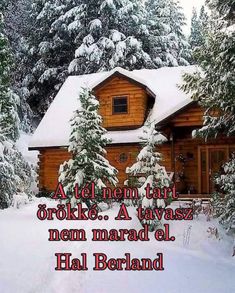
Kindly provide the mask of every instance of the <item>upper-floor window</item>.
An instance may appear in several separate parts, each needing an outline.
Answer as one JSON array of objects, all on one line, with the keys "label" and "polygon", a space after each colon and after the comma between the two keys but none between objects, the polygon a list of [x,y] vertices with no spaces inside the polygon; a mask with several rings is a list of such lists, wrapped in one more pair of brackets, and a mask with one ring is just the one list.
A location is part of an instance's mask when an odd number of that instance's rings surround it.
[{"label": "upper-floor window", "polygon": [[127,96],[116,96],[118,97],[113,97],[113,114],[124,114],[128,113],[128,100]]}]

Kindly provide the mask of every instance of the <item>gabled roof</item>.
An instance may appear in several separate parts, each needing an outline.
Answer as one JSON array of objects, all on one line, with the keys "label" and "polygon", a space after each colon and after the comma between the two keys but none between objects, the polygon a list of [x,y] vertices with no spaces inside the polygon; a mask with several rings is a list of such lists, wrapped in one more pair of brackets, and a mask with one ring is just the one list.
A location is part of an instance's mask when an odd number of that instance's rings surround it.
[{"label": "gabled roof", "polygon": [[[69,76],[56,96],[35,132],[29,145],[29,148],[34,149],[46,147],[50,147],[67,146],[69,141],[70,131],[70,120],[74,111],[80,107],[79,94],[81,89],[85,87],[95,88],[101,84],[106,80],[115,74],[119,74],[140,84],[151,92],[156,96],[154,106],[149,115],[149,119],[157,123],[174,113],[192,101],[189,96],[179,89],[178,85],[182,84],[182,74],[195,72],[198,68],[194,66],[187,66],[185,67],[168,67],[157,69],[146,69],[130,71],[120,68],[116,68],[109,72],[103,72],[79,76]],[[142,127],[136,130],[112,131],[108,132],[107,136],[113,140],[113,143],[134,143],[142,141],[138,137],[142,135]]]},{"label": "gabled roof", "polygon": [[155,98],[157,96],[156,95],[151,88],[151,87],[152,86],[148,85],[148,81],[141,78],[137,75],[133,74],[133,73],[124,69],[120,67],[117,67],[112,70],[113,71],[108,72],[93,84],[91,86],[92,89],[95,90],[101,87],[110,80],[114,77],[116,76],[125,78],[131,82],[136,84],[147,91],[149,95]]}]

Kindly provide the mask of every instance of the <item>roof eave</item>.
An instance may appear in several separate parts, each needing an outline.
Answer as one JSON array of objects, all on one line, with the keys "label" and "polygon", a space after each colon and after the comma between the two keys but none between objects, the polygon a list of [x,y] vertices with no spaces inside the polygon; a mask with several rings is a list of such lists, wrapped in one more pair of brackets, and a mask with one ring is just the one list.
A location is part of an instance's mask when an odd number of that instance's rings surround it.
[{"label": "roof eave", "polygon": [[169,114],[168,116],[161,120],[156,123],[156,128],[159,129],[163,128],[165,126],[174,118],[184,110],[193,105],[193,104],[197,104],[197,102],[192,100],[188,104],[177,110],[173,113]]}]

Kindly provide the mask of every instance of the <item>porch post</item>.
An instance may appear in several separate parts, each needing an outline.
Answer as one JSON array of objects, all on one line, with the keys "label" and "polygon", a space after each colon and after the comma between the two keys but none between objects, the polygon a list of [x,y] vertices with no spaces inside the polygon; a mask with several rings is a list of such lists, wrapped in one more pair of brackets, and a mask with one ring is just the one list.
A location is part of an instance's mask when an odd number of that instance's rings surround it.
[{"label": "porch post", "polygon": [[174,173],[173,180],[175,185],[175,174],[176,170],[175,157],[175,152],[174,133],[172,129],[170,134],[171,150],[171,168]]}]

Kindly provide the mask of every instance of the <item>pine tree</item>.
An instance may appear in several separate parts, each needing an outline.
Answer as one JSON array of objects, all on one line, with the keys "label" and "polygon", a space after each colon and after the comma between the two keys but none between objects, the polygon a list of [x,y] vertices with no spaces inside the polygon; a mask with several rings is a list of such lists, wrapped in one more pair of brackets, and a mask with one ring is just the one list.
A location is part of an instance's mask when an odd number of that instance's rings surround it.
[{"label": "pine tree", "polygon": [[[234,27],[235,21],[234,16],[235,10],[234,1],[229,1],[211,0],[210,4],[213,9],[212,14],[216,16],[211,30],[208,34],[205,42],[198,51],[197,56],[197,61],[202,70],[191,75],[185,75],[185,84],[182,88],[187,92],[193,92],[193,98],[198,101],[205,110],[204,118],[204,126],[197,133],[205,138],[219,134],[234,136],[235,132],[235,102],[234,98],[235,88],[235,32]],[[215,206],[217,211],[223,210],[221,218],[221,222],[229,229],[233,225],[235,208],[234,201],[234,156],[231,161],[226,164],[224,168],[225,173],[215,182],[220,184],[222,190],[225,194],[225,198],[215,202]]]},{"label": "pine tree", "polygon": [[[235,85],[234,81],[235,61],[235,31],[229,25],[235,21],[233,20],[226,21],[221,19],[221,17],[215,19],[215,23],[212,30],[207,34],[206,41],[197,52],[196,60],[202,70],[190,75],[185,75],[185,85],[181,88],[187,92],[193,92],[193,97],[205,110],[204,126],[199,133],[204,136],[216,135],[219,133],[225,133],[228,135],[234,135],[235,131],[235,119],[234,110],[235,104],[234,99]],[[216,10],[213,15],[218,15]]]},{"label": "pine tree", "polygon": [[91,92],[89,89],[83,89],[80,95],[81,108],[75,112],[71,122],[71,131],[68,149],[72,156],[70,160],[61,165],[59,180],[63,185],[65,191],[70,198],[71,202],[75,204],[76,200],[74,197],[74,188],[76,185],[80,188],[84,188],[87,184],[89,187],[91,183],[94,182],[97,196],[101,195],[102,188],[109,184],[112,186],[116,185],[117,181],[116,174],[117,176],[117,170],[109,164],[108,160],[104,157],[106,154],[105,147],[109,141],[104,137],[106,130],[101,126],[102,120],[101,116],[98,114],[99,102]]},{"label": "pine tree", "polygon": [[15,106],[16,105],[15,96],[9,89],[10,78],[9,77],[10,73],[11,59],[10,51],[8,45],[8,41],[4,34],[3,27],[3,16],[4,15],[0,14],[0,102],[1,102],[0,106],[1,114],[0,119],[1,133],[6,137],[10,139],[15,140],[18,138],[18,134],[19,130],[17,126],[18,126],[18,118]]},{"label": "pine tree", "polygon": [[209,27],[209,18],[205,10],[205,8],[203,5],[200,10],[200,13],[198,17],[197,12],[195,8],[193,8],[193,10],[191,22],[191,32],[189,40],[192,49],[198,48],[198,47],[202,46],[205,41],[207,31]]},{"label": "pine tree", "polygon": [[147,53],[143,51],[141,41],[146,32],[146,27],[142,24],[145,13],[143,6],[142,1],[138,0],[133,1],[127,0],[99,0],[97,1],[77,0],[70,1],[66,0],[35,0],[30,11],[31,17],[34,24],[34,28],[30,37],[27,41],[29,46],[27,59],[32,68],[26,76],[23,82],[23,90],[33,111],[40,117],[44,114],[62,84],[69,73],[77,75],[111,69],[117,66],[121,66],[130,69],[135,69],[153,66],[150,58]]},{"label": "pine tree", "polygon": [[143,22],[145,11],[141,1],[137,0],[133,1],[125,0],[104,0],[96,1],[92,0],[83,5],[83,11],[79,20],[84,34],[79,37],[82,41],[75,53],[75,59],[70,63],[69,71],[74,74],[81,73],[91,73],[99,71],[110,70],[115,67],[120,66],[130,70],[134,69],[149,68],[153,67],[152,61],[147,53],[143,50],[141,40],[147,32]]},{"label": "pine tree", "polygon": [[156,33],[151,33],[152,25],[148,22],[150,11],[146,11],[144,2],[140,0],[100,0],[96,1],[78,0],[69,1],[65,0],[34,0],[30,13],[31,15],[30,21],[34,24],[31,35],[23,45],[22,49],[28,56],[25,61],[28,71],[22,83],[22,95],[28,102],[33,110],[39,117],[43,116],[61,85],[69,74],[79,75],[83,74],[110,70],[118,66],[131,70],[145,68],[154,68],[162,66],[170,66],[187,65],[190,58],[189,46],[182,32],[182,26],[186,20],[179,6],[172,0],[161,0],[165,6],[161,10],[162,14],[165,8],[167,12],[165,17],[157,16],[159,25],[163,18],[162,30]]},{"label": "pine tree", "polygon": [[197,47],[201,45],[200,32],[200,23],[198,17],[197,12],[195,8],[194,7],[192,13],[191,26],[190,43],[192,48],[193,48]]},{"label": "pine tree", "polygon": [[[162,157],[160,153],[155,151],[157,146],[162,143],[162,138],[155,128],[155,123],[147,122],[144,131],[144,135],[142,138],[142,148],[137,157],[137,162],[130,167],[126,168],[126,173],[130,176],[134,176],[143,175],[145,179],[141,181],[139,189],[139,194],[141,197],[141,204],[143,208],[153,208],[157,206],[160,207],[160,206],[165,207],[165,203],[160,200],[155,201],[152,199],[147,199],[145,195],[147,194],[145,189],[149,183],[151,188],[161,188],[170,186],[170,181],[168,176],[164,167],[160,166],[160,162],[162,161]],[[152,230],[159,224],[158,221],[151,221],[147,223],[150,225],[150,229]]]},{"label": "pine tree", "polygon": [[183,12],[183,8],[179,5],[178,1],[176,1],[172,0],[170,4],[171,4],[170,8],[170,16],[171,22],[170,22],[172,38],[173,39],[172,46],[174,48],[176,47],[178,50],[178,57],[179,59],[178,64],[181,65],[189,65],[188,59],[189,61],[191,57],[190,45],[189,45],[183,32],[183,26],[186,25],[186,20],[185,16]]},{"label": "pine tree", "polygon": [[214,13],[216,11],[224,20],[228,21],[229,25],[230,25],[234,24],[234,20],[235,4],[235,0],[209,0],[208,3],[209,7],[213,10]]},{"label": "pine tree", "polygon": [[30,8],[32,4],[32,0],[8,0],[4,10],[5,26],[5,32],[8,39],[13,61],[12,68],[10,75],[11,79],[11,86],[15,92],[19,97],[19,99],[17,107],[17,111],[21,122],[20,125],[20,129],[27,132],[31,130],[31,123],[33,114],[28,103],[29,93],[23,82],[24,77],[31,72],[32,68],[33,60],[30,59],[29,45],[28,41],[32,33],[35,29],[35,24],[31,20],[30,12]]},{"label": "pine tree", "polygon": [[32,27],[33,29],[32,24],[30,21],[30,10],[29,12],[32,2],[33,1],[27,0],[7,0],[7,4],[5,8],[4,14],[5,20],[5,31],[8,38],[9,42],[12,52],[17,54],[19,48],[18,47],[22,38],[28,38],[31,33]]},{"label": "pine tree", "polygon": [[147,16],[146,20],[147,28],[149,33],[146,38],[144,42],[144,49],[148,52],[150,56],[153,60],[156,67],[170,66],[189,65],[188,61],[190,58],[190,49],[182,30],[182,28],[185,24],[185,18],[181,8],[178,4],[171,0],[161,0],[159,1],[149,0],[145,2]]},{"label": "pine tree", "polygon": [[8,45],[8,41],[4,34],[3,25],[3,17],[0,13],[0,191],[1,189],[0,198],[0,208],[7,208],[12,202],[14,194],[21,192],[25,192],[29,193],[31,182],[31,171],[30,166],[26,163],[21,154],[16,148],[14,143],[19,135],[19,120],[16,107],[18,98],[9,88],[9,77],[10,73],[11,57]]},{"label": "pine tree", "polygon": [[74,1],[61,0],[53,1],[35,0],[31,5],[29,10],[30,16],[29,22],[34,24],[30,35],[22,45],[22,54],[26,53],[25,63],[26,63],[27,72],[22,81],[22,91],[35,115],[39,119],[43,116],[68,74],[67,69],[75,49],[74,40],[65,26],[62,25],[56,33],[53,29],[53,23],[71,7]]},{"label": "pine tree", "polygon": [[209,24],[209,18],[210,20],[208,13],[207,13],[204,5],[202,5],[202,8],[201,6],[199,17],[200,23],[202,30],[207,30],[205,29],[209,28],[208,22]]}]

